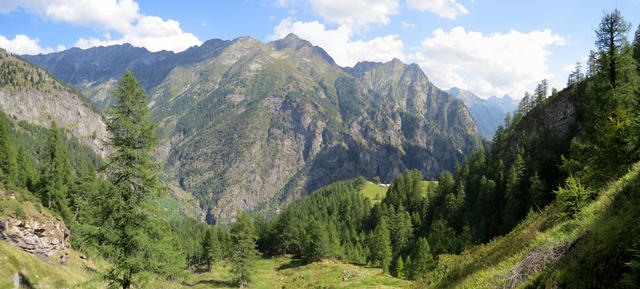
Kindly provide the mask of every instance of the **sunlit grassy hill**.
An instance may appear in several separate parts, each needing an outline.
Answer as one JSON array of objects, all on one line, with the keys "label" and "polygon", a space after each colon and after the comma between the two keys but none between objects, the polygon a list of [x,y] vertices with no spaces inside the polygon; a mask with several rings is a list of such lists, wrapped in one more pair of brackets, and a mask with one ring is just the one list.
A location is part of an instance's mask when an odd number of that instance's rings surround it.
[{"label": "sunlit grassy hill", "polygon": [[[438,267],[421,281],[414,284],[412,288],[638,288],[640,280],[632,280],[633,276],[638,276],[640,255],[638,251],[640,236],[640,180],[639,174],[640,164],[636,164],[626,175],[608,185],[597,194],[596,200],[584,208],[573,219],[559,217],[560,206],[556,201],[539,212],[531,212],[527,218],[506,236],[499,237],[486,244],[479,245],[459,255],[440,255]],[[627,274],[634,271],[635,275]]]}]

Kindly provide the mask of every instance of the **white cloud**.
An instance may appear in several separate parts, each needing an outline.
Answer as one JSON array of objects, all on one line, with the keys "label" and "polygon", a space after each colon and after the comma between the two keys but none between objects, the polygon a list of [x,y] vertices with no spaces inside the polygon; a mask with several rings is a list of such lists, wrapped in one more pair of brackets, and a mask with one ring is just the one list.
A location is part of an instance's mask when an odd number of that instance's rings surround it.
[{"label": "white cloud", "polygon": [[28,0],[9,6],[13,6],[9,11],[13,10],[19,6],[30,12],[38,14],[55,21],[67,22],[71,24],[118,31],[126,31],[131,26],[131,22],[139,18],[139,6],[135,1],[131,0]]},{"label": "white cloud", "polygon": [[274,34],[270,36],[270,40],[284,38],[288,33],[294,33],[299,37],[308,40],[313,44],[321,47],[329,53],[338,65],[345,66],[353,66],[359,61],[389,61],[395,58],[404,59],[403,52],[403,42],[399,39],[397,35],[389,35],[382,37],[377,37],[368,41],[358,40],[352,40],[354,32],[349,25],[342,25],[335,29],[328,29],[322,24],[316,21],[308,22],[294,21],[290,18],[286,18],[281,21],[279,25],[274,28]]},{"label": "white cloud", "polygon": [[10,52],[17,54],[26,54],[31,55],[43,53],[50,53],[54,51],[51,47],[44,48],[39,45],[39,39],[36,38],[32,39],[27,36],[23,34],[18,34],[12,39],[8,39],[4,36],[0,34],[0,47],[5,49]]},{"label": "white cloud", "polygon": [[407,7],[415,9],[422,11],[429,11],[434,13],[438,15],[443,18],[454,19],[458,16],[468,14],[468,10],[461,4],[454,0],[407,0]]},{"label": "white cloud", "polygon": [[521,97],[525,91],[529,90],[541,80],[546,78],[551,79],[554,75],[549,72],[545,62],[550,53],[548,47],[552,45],[564,45],[565,38],[553,33],[549,30],[524,33],[512,30],[505,34],[497,33],[487,35],[477,32],[467,31],[462,27],[455,27],[448,33],[440,29],[435,30],[432,37],[424,39],[418,52],[410,56],[412,60],[418,62],[426,73],[435,84],[445,89],[455,86],[473,91],[484,97],[494,95],[501,96],[507,93],[513,97]]},{"label": "white cloud", "polygon": [[403,28],[406,29],[412,28],[416,27],[416,24],[403,21],[402,20],[402,24],[401,22]]},{"label": "white cloud", "polygon": [[77,41],[76,45],[82,48],[128,42],[135,46],[143,46],[151,51],[170,50],[177,52],[184,50],[194,45],[200,45],[201,41],[194,34],[183,32],[178,22],[170,19],[165,21],[161,17],[142,15],[139,11],[139,4],[132,0],[28,0],[17,3],[9,3],[4,9],[0,8],[0,12],[9,12],[20,6],[26,10],[40,15],[51,20],[65,22],[75,25],[85,26],[108,31],[114,31],[122,35],[122,39],[112,40],[109,33],[105,33],[105,40],[91,38],[87,39],[81,38]]},{"label": "white cloud", "polygon": [[390,21],[389,16],[398,13],[399,4],[399,0],[351,0],[347,1],[341,0],[308,0],[312,8],[316,13],[328,21],[332,23],[343,25],[348,25],[354,27],[361,27],[370,24],[388,24]]}]

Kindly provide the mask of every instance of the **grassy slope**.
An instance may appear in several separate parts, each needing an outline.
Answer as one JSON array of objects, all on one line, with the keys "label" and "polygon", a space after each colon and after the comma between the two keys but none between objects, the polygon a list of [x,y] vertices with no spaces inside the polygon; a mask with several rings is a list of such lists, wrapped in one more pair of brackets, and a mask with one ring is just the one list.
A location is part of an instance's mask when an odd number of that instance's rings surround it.
[{"label": "grassy slope", "polygon": [[[12,277],[17,273],[22,275],[24,288],[30,288],[28,283],[37,288],[41,285],[53,288],[65,288],[81,283],[90,279],[90,271],[106,266],[104,262],[97,262],[80,258],[81,254],[73,250],[67,249],[62,252],[68,253],[68,265],[62,265],[56,260],[43,261],[25,252],[4,240],[0,240],[0,289],[13,288]],[[0,219],[11,218],[32,218],[43,222],[56,217],[40,205],[38,200],[29,192],[18,190],[14,190],[10,193],[0,189]]]},{"label": "grassy slope", "polygon": [[[410,285],[408,281],[397,279],[382,273],[382,269],[374,268],[367,268],[328,260],[300,266],[294,261],[288,257],[279,257],[275,258],[264,258],[257,261],[256,267],[257,272],[248,287],[255,288],[372,288],[404,288]],[[212,272],[192,274],[187,280],[184,288],[235,288],[231,283],[230,265],[224,261],[213,267]],[[351,277],[344,279],[351,271]]]},{"label": "grassy slope", "polygon": [[[256,266],[257,271],[249,288],[403,288],[408,286],[409,282],[391,277],[377,268],[367,268],[331,261],[325,261],[305,265],[297,263],[288,257],[258,259]],[[41,260],[5,241],[0,241],[0,289],[13,288],[12,277],[17,273],[23,275],[23,288],[39,288],[43,286],[47,288],[103,288],[107,285],[102,282],[88,282],[97,279],[94,272],[107,268],[108,263],[101,260],[96,261],[88,259],[78,252],[68,248],[64,252],[68,253],[68,265],[62,265],[56,260]],[[41,206],[31,193],[24,191],[14,191],[10,194],[0,189],[0,219],[9,217],[46,219],[55,218],[47,209]],[[187,273],[183,283],[154,280],[148,285],[152,288],[235,288],[231,282],[230,265],[225,262],[221,262],[213,268],[212,272],[200,273]],[[345,272],[356,272],[351,278],[343,279]]]},{"label": "grassy slope", "polygon": [[486,244],[481,244],[459,255],[441,255],[438,267],[423,279],[412,286],[416,288],[492,288],[506,286],[508,276],[513,276],[518,266],[524,265],[523,259],[533,256],[543,246],[558,246],[563,244],[568,251],[558,262],[541,262],[545,268],[520,274],[522,281],[514,284],[516,288],[553,286],[558,285],[571,288],[608,288],[625,285],[615,284],[621,277],[626,268],[624,264],[630,259],[628,248],[638,241],[640,217],[640,180],[639,176],[640,164],[636,164],[629,173],[604,188],[598,195],[597,199],[586,207],[572,219],[559,219],[557,206],[555,202],[538,213],[531,213],[526,220],[505,236],[499,237]]},{"label": "grassy slope", "polygon": [[[381,186],[368,181],[366,181],[364,188],[360,192],[365,197],[371,200],[373,204],[380,202],[382,198],[384,198],[386,194],[387,188]],[[427,195],[427,189],[430,184],[437,185],[437,181],[422,181],[420,184],[420,191]],[[376,196],[379,196],[379,199],[376,199]]]},{"label": "grassy slope", "polygon": [[386,194],[387,188],[381,186],[368,181],[366,181],[364,186],[360,191],[361,194],[365,197],[370,199],[374,204],[381,201],[381,200]]},{"label": "grassy slope", "polygon": [[[397,279],[382,273],[381,269],[375,268],[367,268],[330,261],[325,261],[298,266],[288,257],[266,258],[258,260],[256,266],[256,273],[248,288],[407,288],[410,283],[404,280]],[[78,288],[105,288],[105,283],[87,282],[93,276],[90,272],[98,268],[106,268],[107,263],[81,259],[79,253],[69,249],[69,262],[67,266],[38,259],[5,241],[0,241],[0,285],[0,289],[13,288],[12,277],[16,272],[21,273],[35,289],[41,285],[50,288],[70,288],[77,285]],[[219,262],[210,272],[200,273],[188,273],[183,283],[171,282],[153,281],[148,285],[152,288],[179,288],[183,289],[192,288],[238,288],[231,283],[230,265],[226,262]],[[348,271],[355,273],[345,281],[343,278]]]}]

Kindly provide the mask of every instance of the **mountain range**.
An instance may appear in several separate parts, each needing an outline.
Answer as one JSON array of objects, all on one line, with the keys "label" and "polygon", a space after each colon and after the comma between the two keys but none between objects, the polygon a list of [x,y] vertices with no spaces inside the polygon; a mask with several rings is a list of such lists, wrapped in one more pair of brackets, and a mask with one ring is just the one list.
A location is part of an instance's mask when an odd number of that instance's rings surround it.
[{"label": "mountain range", "polygon": [[450,94],[462,100],[467,107],[478,128],[478,132],[487,139],[491,139],[494,135],[499,125],[503,124],[505,118],[508,113],[513,113],[517,108],[519,102],[508,95],[506,95],[500,98],[492,96],[487,99],[480,98],[477,95],[470,91],[455,87],[446,91]]},{"label": "mountain range", "polygon": [[463,102],[434,86],[417,64],[407,65],[396,59],[386,63],[362,62],[351,68],[339,67],[324,50],[291,34],[282,39],[267,44],[246,36],[231,41],[212,40],[178,53],[164,51],[152,52],[126,44],[86,49],[75,48],[57,53],[24,57],[83,92],[99,110],[107,107],[111,100],[110,92],[125,69],[131,70],[149,95],[151,113],[157,124],[161,142],[156,158],[165,163],[164,172],[183,189],[198,199],[209,223],[229,222],[239,210],[275,211],[281,205],[335,181],[361,176],[371,179],[378,175],[387,184],[399,173],[408,169],[418,169],[427,179],[435,179],[442,170],[450,170],[481,143],[474,121]]}]

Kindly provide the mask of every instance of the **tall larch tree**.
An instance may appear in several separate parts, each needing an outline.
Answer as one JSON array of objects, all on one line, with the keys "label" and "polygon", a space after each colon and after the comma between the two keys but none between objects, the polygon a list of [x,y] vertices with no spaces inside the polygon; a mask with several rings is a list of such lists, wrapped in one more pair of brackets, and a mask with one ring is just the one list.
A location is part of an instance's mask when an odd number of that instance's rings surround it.
[{"label": "tall larch tree", "polygon": [[385,218],[382,218],[372,233],[369,239],[370,260],[375,264],[379,265],[385,273],[389,273],[389,266],[391,265],[392,257],[392,249],[391,245],[390,234]]},{"label": "tall larch tree", "polygon": [[625,21],[619,10],[615,9],[614,11],[605,15],[601,21],[599,27],[596,31],[596,45],[604,58],[608,72],[609,80],[612,88],[616,88],[617,82],[617,75],[618,55],[620,54],[622,46],[628,44],[627,35],[631,26],[628,22]]},{"label": "tall larch tree", "polygon": [[204,239],[203,238],[202,245],[203,250],[202,255],[202,259],[203,263],[207,266],[207,270],[210,271],[212,265],[220,259],[221,254],[221,250],[219,241],[212,228],[207,228]]},{"label": "tall larch tree", "polygon": [[0,112],[0,180],[4,185],[15,184],[17,173],[17,168],[15,148],[10,124],[8,119],[4,113]]},{"label": "tall larch tree", "polygon": [[113,92],[115,99],[107,113],[106,124],[110,137],[107,143],[115,150],[107,159],[102,169],[112,186],[108,200],[109,219],[105,220],[103,227],[108,229],[106,245],[109,249],[113,264],[106,276],[112,286],[118,284],[124,289],[131,288],[140,273],[153,270],[152,261],[157,254],[154,242],[158,241],[157,236],[154,232],[151,210],[148,204],[165,189],[158,181],[157,172],[160,166],[150,158],[156,142],[154,134],[155,126],[148,116],[147,97],[131,72],[127,70],[124,74]]},{"label": "tall larch tree", "polygon": [[46,155],[39,185],[40,194],[43,202],[47,207],[53,209],[61,214],[65,221],[71,220],[71,214],[68,204],[68,193],[73,183],[73,170],[70,163],[67,148],[65,144],[62,131],[57,125],[55,121],[52,121],[47,140],[46,149]]},{"label": "tall larch tree", "polygon": [[255,262],[259,254],[256,248],[256,238],[254,226],[252,220],[247,212],[242,212],[237,219],[231,229],[232,247],[231,260],[231,272],[233,275],[234,282],[242,289],[250,280],[255,270]]}]

